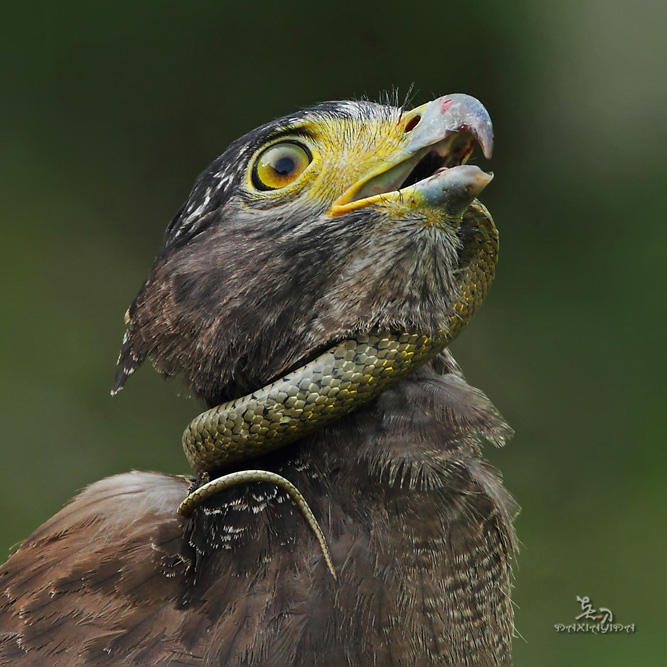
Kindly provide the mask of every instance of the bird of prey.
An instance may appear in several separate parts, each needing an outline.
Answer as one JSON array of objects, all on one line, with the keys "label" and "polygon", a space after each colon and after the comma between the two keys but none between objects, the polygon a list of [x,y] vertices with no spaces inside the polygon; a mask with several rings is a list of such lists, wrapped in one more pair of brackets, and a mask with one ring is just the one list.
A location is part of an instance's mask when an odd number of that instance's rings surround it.
[{"label": "bird of prey", "polygon": [[[238,139],[198,177],[191,194],[168,227],[162,249],[129,312],[114,390],[118,390],[147,357],[166,376],[181,376],[212,411],[191,426],[201,439],[186,448],[197,478],[139,472],[117,475],[92,484],[25,540],[0,570],[0,663],[35,665],[328,665],[509,665],[513,620],[510,593],[516,507],[494,471],[482,458],[482,443],[503,444],[511,430],[483,393],[469,385],[446,347],[478,308],[493,277],[498,240],[491,216],[476,198],[492,176],[466,163],[476,143],[489,157],[493,136],[488,114],[476,99],[456,93],[415,108],[364,101],[327,102],[267,124]],[[289,385],[338,348],[343,350],[345,368],[333,379],[320,373],[304,389],[318,407],[305,414]],[[385,381],[384,366],[367,376],[353,365],[381,357],[388,364],[411,358],[408,369]],[[229,477],[235,483],[204,498],[196,490]],[[288,385],[269,410],[264,387]],[[286,483],[271,480],[288,480],[311,513],[293,503]],[[345,393],[351,402],[343,411],[327,407]],[[289,418],[279,411],[296,406],[301,416]],[[186,498],[197,498],[188,512],[178,512]],[[421,340],[405,353],[401,340]],[[268,431],[256,450],[247,443]],[[279,442],[283,421],[290,437]],[[419,356],[424,341],[430,341],[429,353]],[[243,400],[246,412],[229,412]]]}]

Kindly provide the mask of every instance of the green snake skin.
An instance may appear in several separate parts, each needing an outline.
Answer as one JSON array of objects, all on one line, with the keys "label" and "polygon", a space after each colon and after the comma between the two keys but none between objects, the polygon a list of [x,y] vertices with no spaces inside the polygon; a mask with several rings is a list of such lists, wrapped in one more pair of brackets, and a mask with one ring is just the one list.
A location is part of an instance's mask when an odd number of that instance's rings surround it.
[{"label": "green snake skin", "polygon": [[493,221],[486,208],[476,201],[469,208],[463,217],[462,225],[469,230],[475,230],[473,239],[467,237],[461,254],[458,277],[459,294],[449,314],[446,330],[434,338],[417,333],[370,332],[339,343],[297,370],[251,394],[223,404],[201,414],[190,423],[183,436],[183,445],[189,463],[196,472],[204,473],[281,448],[377,397],[381,392],[432,358],[449,344],[478,310],[494,277],[498,248],[498,237]]}]

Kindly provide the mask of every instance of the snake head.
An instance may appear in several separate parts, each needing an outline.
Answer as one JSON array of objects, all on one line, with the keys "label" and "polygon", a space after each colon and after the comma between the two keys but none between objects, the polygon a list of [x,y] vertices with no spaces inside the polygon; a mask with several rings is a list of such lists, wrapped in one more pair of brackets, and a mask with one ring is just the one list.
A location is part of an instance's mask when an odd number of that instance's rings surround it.
[{"label": "snake head", "polygon": [[[189,197],[167,229],[162,250],[130,310],[114,391],[118,391],[147,356],[164,375],[182,375],[197,394],[212,404],[253,391],[339,341],[370,330],[419,331],[433,336],[452,326],[452,311],[460,322],[467,321],[485,295],[495,267],[496,237],[492,219],[476,198],[493,176],[467,163],[477,143],[488,158],[494,141],[490,118],[481,103],[465,94],[444,96],[411,110],[363,101],[329,102],[291,115],[255,129],[233,143],[198,179]],[[472,290],[462,290],[462,276],[472,268],[477,272]]]}]

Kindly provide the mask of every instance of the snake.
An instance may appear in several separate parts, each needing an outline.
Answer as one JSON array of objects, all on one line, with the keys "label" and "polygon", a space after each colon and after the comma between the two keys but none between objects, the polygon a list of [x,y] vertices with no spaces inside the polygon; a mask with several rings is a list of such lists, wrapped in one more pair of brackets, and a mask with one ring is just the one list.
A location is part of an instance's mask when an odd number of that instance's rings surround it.
[{"label": "snake", "polygon": [[[298,440],[374,399],[382,392],[442,352],[469,322],[482,304],[494,277],[498,254],[498,234],[490,212],[476,199],[463,215],[459,227],[460,247],[455,277],[457,292],[446,314],[444,327],[434,334],[372,330],[338,342],[311,361],[254,392],[205,411],[190,422],[183,435],[183,447],[189,464],[204,480],[209,472],[274,451]],[[187,518],[210,497],[229,487],[250,482],[269,482],[277,485],[286,492],[304,516],[320,544],[329,570],[336,579],[336,574],[324,534],[306,500],[294,485],[283,476],[264,470],[242,470],[218,477],[192,490],[178,508],[178,514]]]}]

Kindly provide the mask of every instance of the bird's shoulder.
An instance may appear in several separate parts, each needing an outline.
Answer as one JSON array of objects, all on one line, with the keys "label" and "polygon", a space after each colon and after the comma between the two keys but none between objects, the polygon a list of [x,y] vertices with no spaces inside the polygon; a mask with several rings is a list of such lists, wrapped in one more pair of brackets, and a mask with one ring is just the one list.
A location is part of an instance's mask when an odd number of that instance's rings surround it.
[{"label": "bird's shoulder", "polygon": [[[188,480],[183,477],[154,473],[132,472],[111,477],[92,484],[27,538],[0,569],[0,589],[4,592],[0,604],[0,663],[67,665],[89,663],[112,664],[114,642],[141,644],[145,651],[150,652],[151,644],[142,633],[150,619],[152,631],[161,628],[162,640],[167,644],[174,624],[181,622],[170,603],[177,597],[176,582],[187,570],[187,561],[182,552],[183,520],[176,515],[176,508],[188,489]],[[64,630],[69,636],[66,644],[58,639]],[[136,653],[136,662],[142,663],[141,655]],[[75,641],[72,633],[80,634]]]}]

